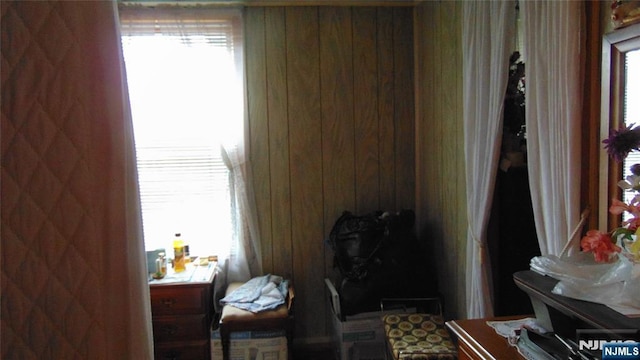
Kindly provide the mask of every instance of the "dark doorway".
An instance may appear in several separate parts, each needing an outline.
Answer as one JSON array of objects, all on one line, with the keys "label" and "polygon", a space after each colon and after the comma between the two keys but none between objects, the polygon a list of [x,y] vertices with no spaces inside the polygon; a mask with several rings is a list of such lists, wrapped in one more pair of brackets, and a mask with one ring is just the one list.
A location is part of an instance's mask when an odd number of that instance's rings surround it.
[{"label": "dark doorway", "polygon": [[528,314],[534,313],[527,295],[515,286],[512,276],[515,271],[528,270],[531,258],[540,254],[535,227],[527,165],[525,106],[525,90],[524,86],[525,68],[518,52],[514,52],[510,58],[509,79],[505,101],[500,165],[497,173],[493,204],[488,237],[494,284],[494,313],[498,316]]}]

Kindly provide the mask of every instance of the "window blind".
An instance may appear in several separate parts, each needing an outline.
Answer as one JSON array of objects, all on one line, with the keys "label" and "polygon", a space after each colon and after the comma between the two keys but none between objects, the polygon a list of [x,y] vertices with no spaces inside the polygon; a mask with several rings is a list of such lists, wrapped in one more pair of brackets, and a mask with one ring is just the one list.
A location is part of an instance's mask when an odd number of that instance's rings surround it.
[{"label": "window blind", "polygon": [[234,106],[242,106],[229,98],[229,90],[238,87],[237,64],[238,52],[233,40],[240,34],[238,17],[232,12],[202,9],[159,9],[137,7],[120,9],[121,31],[133,121],[146,250],[165,249],[170,257],[173,235],[179,232],[189,245],[191,254],[203,256],[220,254],[228,250],[232,228],[232,217],[228,169],[221,155],[221,137],[229,121],[233,121]]},{"label": "window blind", "polygon": [[[634,100],[640,98],[640,50],[628,52],[625,56],[625,80],[623,106],[624,122],[626,126],[633,124],[640,127],[640,104]],[[640,163],[640,152],[636,151],[632,151],[624,161],[623,168],[623,177],[625,178],[632,174],[630,169],[632,165]],[[624,191],[623,196],[623,201],[628,204],[635,197],[635,192]],[[626,213],[623,216],[625,220],[631,216]]]}]

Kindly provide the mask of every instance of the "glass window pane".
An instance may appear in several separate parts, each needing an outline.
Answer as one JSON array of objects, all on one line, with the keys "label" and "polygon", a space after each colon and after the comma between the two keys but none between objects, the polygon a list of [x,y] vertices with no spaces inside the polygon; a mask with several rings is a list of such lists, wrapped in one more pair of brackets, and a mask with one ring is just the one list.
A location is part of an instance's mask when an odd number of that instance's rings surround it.
[{"label": "glass window pane", "polygon": [[[636,50],[625,53],[625,83],[623,109],[624,123],[628,126],[632,124],[640,127],[640,102],[636,99],[640,99],[640,50]],[[632,151],[624,161],[623,172],[624,179],[631,174],[630,168],[634,164],[640,163],[640,152]],[[625,191],[623,194],[623,201],[628,204],[635,196],[635,192]],[[625,217],[630,216],[625,213]]]},{"label": "glass window pane", "polygon": [[190,254],[202,256],[227,253],[232,234],[231,205],[229,186],[229,172],[221,157],[221,131],[228,123],[229,106],[238,104],[228,98],[236,78],[233,49],[227,46],[203,41],[184,41],[184,37],[160,35],[154,36],[123,36],[123,46],[133,121],[140,186],[145,246],[147,250],[166,248],[169,255],[175,233],[179,233],[190,246]]}]

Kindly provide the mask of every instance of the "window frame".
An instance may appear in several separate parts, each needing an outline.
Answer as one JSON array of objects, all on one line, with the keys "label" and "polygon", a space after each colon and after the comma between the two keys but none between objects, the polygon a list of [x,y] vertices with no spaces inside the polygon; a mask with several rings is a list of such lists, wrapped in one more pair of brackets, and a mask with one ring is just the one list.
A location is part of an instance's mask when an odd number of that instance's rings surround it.
[{"label": "window frame", "polygon": [[610,214],[608,210],[611,199],[622,199],[622,191],[617,184],[622,179],[623,171],[623,166],[615,161],[611,161],[601,142],[609,136],[611,129],[618,129],[624,122],[625,60],[625,55],[628,51],[640,49],[640,23],[604,35],[602,47],[602,80],[600,138],[600,166],[599,207],[598,211],[599,219],[599,228],[607,229],[619,226],[622,216]]}]

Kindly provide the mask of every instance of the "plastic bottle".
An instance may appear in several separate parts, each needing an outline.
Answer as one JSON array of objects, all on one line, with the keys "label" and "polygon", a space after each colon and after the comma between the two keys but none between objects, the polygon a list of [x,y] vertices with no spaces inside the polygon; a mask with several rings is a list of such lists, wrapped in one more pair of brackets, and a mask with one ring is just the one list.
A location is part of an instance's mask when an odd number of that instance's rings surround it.
[{"label": "plastic bottle", "polygon": [[185,259],[184,244],[180,233],[176,233],[175,238],[173,242],[174,254],[174,259],[173,266],[175,272],[180,272],[185,271]]}]

